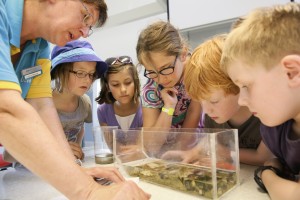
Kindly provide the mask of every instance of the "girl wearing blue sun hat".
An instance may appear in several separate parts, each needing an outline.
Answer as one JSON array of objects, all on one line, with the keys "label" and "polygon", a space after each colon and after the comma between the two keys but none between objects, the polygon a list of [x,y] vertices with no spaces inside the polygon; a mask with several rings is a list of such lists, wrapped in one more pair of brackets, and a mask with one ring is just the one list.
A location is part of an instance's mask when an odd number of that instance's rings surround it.
[{"label": "girl wearing blue sun hat", "polygon": [[83,159],[84,157],[81,146],[84,133],[84,123],[92,123],[92,114],[90,98],[85,94],[89,89],[94,81],[101,76],[107,69],[107,64],[97,56],[89,42],[80,40],[76,40],[68,43],[64,47],[55,46],[51,54],[52,67],[51,71],[52,89],[53,100],[55,105],[68,142],[75,156],[79,159]]}]

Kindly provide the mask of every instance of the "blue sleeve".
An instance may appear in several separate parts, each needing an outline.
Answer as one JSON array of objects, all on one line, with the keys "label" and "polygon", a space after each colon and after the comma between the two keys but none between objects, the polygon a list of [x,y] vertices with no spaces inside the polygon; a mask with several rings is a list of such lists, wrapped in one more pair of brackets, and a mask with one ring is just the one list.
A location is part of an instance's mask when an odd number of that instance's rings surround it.
[{"label": "blue sleeve", "polygon": [[0,1],[0,52],[0,81],[6,81],[13,82],[19,84],[19,82],[17,76],[16,76],[14,68],[11,61],[10,46],[10,39],[9,37],[10,33],[10,29],[6,13],[6,10],[3,1]]}]

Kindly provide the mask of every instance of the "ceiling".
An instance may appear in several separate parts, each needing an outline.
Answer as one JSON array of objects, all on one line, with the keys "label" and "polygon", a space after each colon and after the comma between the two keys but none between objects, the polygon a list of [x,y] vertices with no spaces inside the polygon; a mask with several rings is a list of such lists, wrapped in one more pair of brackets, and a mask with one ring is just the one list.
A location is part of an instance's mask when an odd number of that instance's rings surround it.
[{"label": "ceiling", "polygon": [[167,0],[106,0],[106,1],[108,8],[108,19],[103,28],[105,28],[115,26],[134,21],[140,19],[159,14],[166,12],[167,12]]}]

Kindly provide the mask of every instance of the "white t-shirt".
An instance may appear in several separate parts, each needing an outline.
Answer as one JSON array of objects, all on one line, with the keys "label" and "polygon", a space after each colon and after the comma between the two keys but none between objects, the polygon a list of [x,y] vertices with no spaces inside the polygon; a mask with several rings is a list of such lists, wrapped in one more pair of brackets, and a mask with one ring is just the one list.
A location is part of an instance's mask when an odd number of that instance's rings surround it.
[{"label": "white t-shirt", "polygon": [[132,122],[135,116],[135,114],[134,114],[127,116],[123,117],[116,115],[115,116],[118,122],[121,127],[122,131],[123,130],[129,129]]}]

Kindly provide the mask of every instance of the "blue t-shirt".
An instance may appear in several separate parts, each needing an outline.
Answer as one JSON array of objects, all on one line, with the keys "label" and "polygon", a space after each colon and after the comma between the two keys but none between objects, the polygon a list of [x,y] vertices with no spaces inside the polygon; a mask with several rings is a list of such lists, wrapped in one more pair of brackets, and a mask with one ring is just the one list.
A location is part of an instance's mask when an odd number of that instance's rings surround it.
[{"label": "blue t-shirt", "polygon": [[261,125],[261,135],[263,140],[266,145],[275,156],[280,160],[284,167],[285,167],[291,172],[296,175],[298,175],[300,171],[300,155],[299,157],[300,149],[300,139],[291,139],[292,129],[293,120],[290,120],[278,126],[274,127],[270,127],[263,125]]},{"label": "blue t-shirt", "polygon": [[[21,36],[24,0],[1,0],[0,3],[0,42],[1,46],[0,51],[0,89],[9,89],[22,90],[22,97],[25,98],[51,97],[50,76],[50,68],[51,66],[49,58],[50,52],[49,45],[46,40],[39,38],[31,41],[27,41],[21,52],[20,44]],[[40,75],[29,78],[24,78],[24,73],[22,76],[22,70],[34,67],[39,65],[42,71]],[[22,52],[20,58],[14,65],[11,61],[11,56]]]}]

